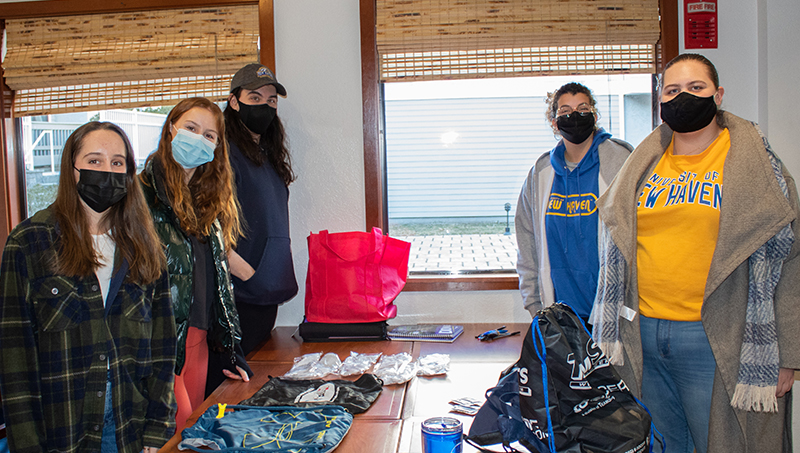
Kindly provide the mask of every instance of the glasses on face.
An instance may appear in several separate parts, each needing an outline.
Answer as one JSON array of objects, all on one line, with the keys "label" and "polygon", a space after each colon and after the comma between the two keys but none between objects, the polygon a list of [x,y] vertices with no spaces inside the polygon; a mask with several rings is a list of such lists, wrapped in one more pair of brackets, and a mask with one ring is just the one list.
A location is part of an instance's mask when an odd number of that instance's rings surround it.
[{"label": "glasses on face", "polygon": [[587,115],[593,113],[594,109],[587,103],[580,103],[575,110],[570,106],[566,105],[561,107],[557,110],[557,117],[562,116],[569,115],[575,111],[582,115]]}]

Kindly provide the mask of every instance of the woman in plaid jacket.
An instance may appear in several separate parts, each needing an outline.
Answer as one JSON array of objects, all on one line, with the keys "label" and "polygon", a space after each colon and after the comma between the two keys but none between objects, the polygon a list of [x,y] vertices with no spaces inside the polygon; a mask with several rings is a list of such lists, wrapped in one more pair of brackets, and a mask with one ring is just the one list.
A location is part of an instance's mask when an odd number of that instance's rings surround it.
[{"label": "woman in plaid jacket", "polygon": [[17,453],[50,451],[71,452],[94,451],[136,453],[154,453],[173,435],[175,406],[173,386],[176,343],[176,335],[164,255],[136,177],[133,150],[124,132],[115,124],[92,122],[78,128],[68,139],[63,150],[57,199],[51,206],[19,224],[8,236],[0,269],[0,388],[10,450]]}]

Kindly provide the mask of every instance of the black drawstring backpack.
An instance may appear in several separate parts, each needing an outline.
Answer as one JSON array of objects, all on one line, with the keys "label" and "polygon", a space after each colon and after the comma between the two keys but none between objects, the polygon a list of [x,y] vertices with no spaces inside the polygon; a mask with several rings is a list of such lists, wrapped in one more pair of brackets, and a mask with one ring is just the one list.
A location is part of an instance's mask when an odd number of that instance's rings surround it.
[{"label": "black drawstring backpack", "polygon": [[[638,453],[652,450],[654,430],[648,411],[632,394],[602,351],[595,343],[581,320],[567,304],[557,303],[538,312],[524,340],[519,363],[519,400],[521,417],[528,428],[534,432],[547,448],[542,453]],[[540,446],[530,445],[534,452]]]}]

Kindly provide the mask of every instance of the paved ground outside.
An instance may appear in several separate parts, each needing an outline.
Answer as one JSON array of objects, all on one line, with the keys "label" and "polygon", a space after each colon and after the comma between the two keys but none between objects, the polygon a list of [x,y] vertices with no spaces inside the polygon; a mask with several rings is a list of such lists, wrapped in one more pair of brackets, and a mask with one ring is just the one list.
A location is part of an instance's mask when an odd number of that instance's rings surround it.
[{"label": "paved ground outside", "polygon": [[515,235],[492,234],[472,234],[470,235],[441,235],[396,237],[412,243],[409,264],[409,272],[415,272],[475,271],[515,271],[517,258],[516,241]]}]

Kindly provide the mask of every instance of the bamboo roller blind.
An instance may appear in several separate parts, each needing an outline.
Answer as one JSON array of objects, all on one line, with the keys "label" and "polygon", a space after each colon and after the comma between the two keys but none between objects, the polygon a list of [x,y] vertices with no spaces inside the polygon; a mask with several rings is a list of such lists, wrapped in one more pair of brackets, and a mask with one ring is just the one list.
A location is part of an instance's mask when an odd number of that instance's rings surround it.
[{"label": "bamboo roller blind", "polygon": [[655,71],[655,45],[661,35],[657,0],[377,0],[377,44],[381,68],[381,79],[385,81],[399,81],[544,75],[618,73],[651,73]]},{"label": "bamboo roller blind", "polygon": [[17,116],[155,105],[169,105],[189,96],[204,96],[216,101],[226,98],[231,77],[241,66],[258,60],[258,5],[203,8],[11,20],[7,20],[7,53],[3,64],[7,85],[16,91],[14,110]]}]

